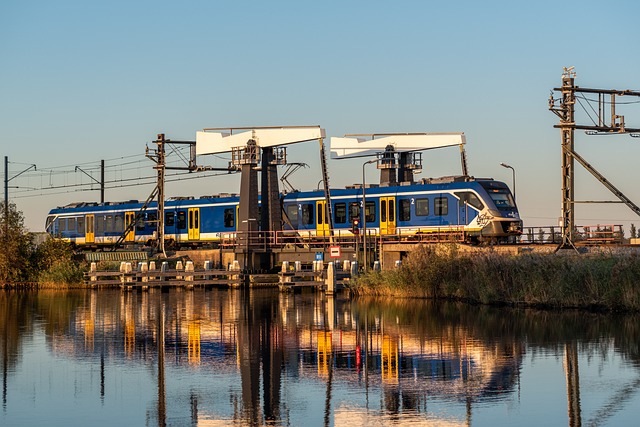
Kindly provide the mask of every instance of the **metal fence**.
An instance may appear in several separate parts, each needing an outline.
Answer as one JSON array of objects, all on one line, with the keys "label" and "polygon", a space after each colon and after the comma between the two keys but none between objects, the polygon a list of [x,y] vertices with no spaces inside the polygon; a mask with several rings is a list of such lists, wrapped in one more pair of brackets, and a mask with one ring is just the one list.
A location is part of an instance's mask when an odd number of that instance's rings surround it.
[{"label": "metal fence", "polygon": [[[618,244],[625,243],[623,225],[610,225],[612,224],[602,225],[597,225],[579,226],[573,231],[574,243],[587,245],[612,244]],[[523,227],[523,233],[519,239],[519,243],[524,244],[560,244],[562,241],[562,231],[560,227],[550,226],[544,226],[542,227]]]}]

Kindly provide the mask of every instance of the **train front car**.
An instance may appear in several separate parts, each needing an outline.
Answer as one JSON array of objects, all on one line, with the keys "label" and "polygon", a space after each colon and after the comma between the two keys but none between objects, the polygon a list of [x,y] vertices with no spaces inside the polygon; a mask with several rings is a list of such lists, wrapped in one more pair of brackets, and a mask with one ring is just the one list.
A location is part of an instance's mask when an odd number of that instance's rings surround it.
[{"label": "train front car", "polygon": [[[515,243],[516,238],[522,234],[522,224],[515,200],[511,192],[506,184],[502,182],[489,179],[477,179],[480,188],[478,190],[481,196],[484,207],[468,227],[470,231],[469,234],[474,236],[474,240],[484,243]],[[470,230],[478,230],[474,232]]]},{"label": "train front car", "polygon": [[87,244],[87,237],[85,231],[86,226],[85,221],[87,210],[97,205],[96,203],[77,202],[69,204],[65,206],[51,209],[47,217],[45,225],[45,231],[52,237],[60,239],[78,246],[83,246]]},{"label": "train front car", "polygon": [[[156,225],[155,206],[135,221],[143,205],[136,200],[131,201],[100,204],[93,202],[86,202],[74,203],[51,210],[46,220],[45,231],[53,237],[64,240],[84,249],[111,248],[122,236],[122,243],[129,245],[140,244],[146,244],[154,239]],[[129,230],[124,236],[124,230]]]}]

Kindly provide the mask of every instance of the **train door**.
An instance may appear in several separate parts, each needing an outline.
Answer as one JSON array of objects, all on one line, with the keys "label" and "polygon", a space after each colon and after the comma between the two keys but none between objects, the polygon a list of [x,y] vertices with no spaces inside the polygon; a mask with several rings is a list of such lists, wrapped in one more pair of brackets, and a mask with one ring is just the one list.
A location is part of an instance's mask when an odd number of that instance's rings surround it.
[{"label": "train door", "polygon": [[200,208],[188,208],[188,240],[200,240]]},{"label": "train door", "polygon": [[328,219],[326,213],[327,212],[326,205],[326,201],[322,200],[323,201],[316,201],[316,236],[329,236],[329,224]]},{"label": "train door", "polygon": [[458,225],[465,225],[467,224],[468,204],[466,198],[461,198],[459,202],[459,204]]},{"label": "train door", "polygon": [[135,240],[135,225],[131,225],[135,223],[136,213],[134,212],[125,212],[125,221],[124,225],[125,229],[126,230],[130,228],[130,231],[128,231],[125,237],[125,242],[134,242]]},{"label": "train door", "polygon": [[85,243],[89,244],[90,243],[95,243],[95,219],[94,214],[87,214],[85,220]]},{"label": "train door", "polygon": [[395,234],[396,230],[396,222],[395,201],[395,197],[394,196],[390,197],[380,197],[380,235]]}]

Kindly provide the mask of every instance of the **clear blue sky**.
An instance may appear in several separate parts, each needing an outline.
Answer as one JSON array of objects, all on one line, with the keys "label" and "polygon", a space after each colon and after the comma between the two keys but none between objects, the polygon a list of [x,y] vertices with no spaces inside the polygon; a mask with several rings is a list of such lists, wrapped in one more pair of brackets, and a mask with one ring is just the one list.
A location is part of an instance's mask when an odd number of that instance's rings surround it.
[{"label": "clear blue sky", "polygon": [[[466,132],[470,174],[491,177],[511,183],[511,172],[498,165],[503,161],[516,167],[518,203],[526,225],[554,225],[560,213],[560,140],[556,117],[546,107],[551,88],[559,86],[563,66],[575,66],[580,87],[640,90],[639,28],[634,22],[640,11],[640,5],[633,1],[439,2],[417,1],[274,2],[160,1],[20,1],[0,2],[0,155],[10,157],[10,177],[34,162],[41,169],[143,154],[145,145],[162,132],[172,139],[195,139],[195,132],[206,127],[293,125],[322,125],[329,136],[379,132]],[[634,202],[640,204],[640,189],[637,184],[640,140],[625,136],[586,136],[578,131],[576,149]],[[41,231],[49,208],[79,200],[99,200],[98,191],[12,199],[24,213],[28,228]],[[615,223],[640,225],[640,219],[623,205],[579,205],[576,215],[578,224]],[[170,183],[167,195],[197,195],[239,191],[239,175]],[[289,151],[289,161],[307,162],[313,167],[293,177],[300,189],[315,188],[320,177],[317,144],[309,143]],[[457,149],[425,153],[423,177],[459,173]],[[331,185],[340,187],[360,181],[362,161],[330,161]],[[613,196],[578,166],[576,199],[613,200]],[[145,199],[152,186],[107,190],[108,200]],[[640,107],[629,105],[622,109],[628,126],[640,127]],[[16,177],[10,185],[25,187],[41,185]],[[585,113],[578,109],[578,122],[591,123]],[[142,174],[152,174],[150,161]],[[373,166],[367,174],[376,180]]]}]

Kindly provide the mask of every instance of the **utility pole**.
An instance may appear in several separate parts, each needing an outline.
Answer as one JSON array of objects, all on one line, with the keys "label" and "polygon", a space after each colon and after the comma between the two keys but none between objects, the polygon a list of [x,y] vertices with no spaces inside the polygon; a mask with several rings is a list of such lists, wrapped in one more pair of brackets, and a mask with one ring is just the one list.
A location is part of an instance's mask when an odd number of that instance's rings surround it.
[{"label": "utility pole", "polygon": [[165,160],[165,134],[159,134],[157,138],[157,151],[158,161],[156,166],[157,174],[158,195],[157,196],[158,211],[157,215],[158,225],[157,229],[158,241],[158,246],[159,252],[163,254],[166,257],[164,242],[164,219],[165,221],[164,204],[165,196],[164,191],[165,169],[166,165]]},{"label": "utility pole", "polygon": [[[577,227],[575,223],[575,204],[580,203],[624,203],[640,217],[640,208],[628,198],[581,156],[575,150],[575,129],[584,130],[590,135],[617,134],[629,133],[633,136],[638,136],[640,128],[630,128],[625,126],[624,116],[616,114],[616,96],[633,96],[640,97],[640,92],[625,90],[609,90],[582,88],[574,84],[576,74],[573,67],[565,68],[562,77],[562,87],[553,89],[561,93],[558,107],[552,93],[549,100],[549,109],[560,118],[560,123],[553,126],[561,130],[562,172],[562,200],[561,227],[562,241],[556,250],[561,249],[575,248],[575,238],[574,234]],[[574,163],[575,159],[617,197],[620,201],[576,201],[574,192],[575,184],[575,172]],[[597,125],[578,125],[575,121],[575,113],[576,93],[585,93],[598,94],[598,112]],[[610,95],[610,123],[606,125],[605,120],[606,95]]]},{"label": "utility pole", "polygon": [[[206,167],[197,167],[196,160],[195,141],[175,141],[165,138],[165,134],[158,134],[155,143],[157,147],[154,154],[150,154],[148,148],[145,155],[157,164],[153,167],[157,172],[157,185],[152,193],[152,197],[157,190],[157,244],[158,252],[166,256],[164,232],[165,214],[164,204],[165,196],[165,174],[166,170],[177,170],[193,172],[197,171],[220,170],[229,171],[225,169]],[[188,166],[183,167],[169,166],[166,165],[166,151],[165,144],[186,145],[190,146],[190,156],[188,160]]]},{"label": "utility pole", "polygon": [[75,172],[79,171],[81,172],[87,176],[92,180],[98,184],[100,185],[100,203],[104,205],[104,192],[105,188],[104,181],[104,160],[101,160],[101,177],[100,181],[96,180],[93,176],[78,166],[75,166]]},{"label": "utility pole", "polygon": [[4,189],[4,223],[5,227],[4,234],[6,240],[8,237],[8,212],[9,208],[8,203],[8,184],[9,180],[8,163],[8,156],[5,156],[4,159],[5,172]]},{"label": "utility pole", "polygon": [[105,188],[105,161],[101,159],[101,169],[100,190],[100,204],[104,204]]},{"label": "utility pole", "polygon": [[155,143],[157,147],[155,152],[155,156],[149,154],[148,149],[146,155],[149,159],[153,160],[156,164],[154,168],[157,172],[157,183],[155,191],[157,191],[157,247],[158,253],[162,253],[166,257],[164,242],[164,222],[165,218],[164,211],[164,189],[166,164],[165,149],[165,134],[158,134]]},{"label": "utility pole", "polygon": [[34,163],[27,168],[10,178],[9,177],[9,171],[8,164],[9,166],[8,156],[5,156],[4,160],[5,168],[4,193],[4,209],[5,239],[8,235],[9,219],[9,196],[8,192],[9,188],[8,183],[13,179],[32,169],[36,170],[36,166]]},{"label": "utility pole", "polygon": [[574,152],[575,101],[574,86],[575,72],[571,71],[566,71],[562,77],[562,86],[561,90],[562,98],[561,104],[563,113],[560,117],[561,141],[562,161],[561,165],[562,177],[562,185],[561,189],[562,197],[562,222],[561,226],[562,234],[562,239],[561,246],[565,248],[570,247],[575,248],[574,244],[575,214],[573,207],[575,185],[574,184],[574,157],[570,154]]}]

